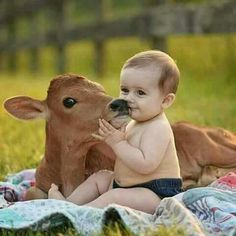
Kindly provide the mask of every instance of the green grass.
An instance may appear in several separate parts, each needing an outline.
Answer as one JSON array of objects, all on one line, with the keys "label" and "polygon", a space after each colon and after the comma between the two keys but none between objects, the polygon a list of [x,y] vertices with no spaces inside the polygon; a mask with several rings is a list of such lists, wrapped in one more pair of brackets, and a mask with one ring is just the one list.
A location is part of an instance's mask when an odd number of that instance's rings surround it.
[{"label": "green grass", "polygon": [[[176,101],[173,106],[167,112],[170,121],[173,122],[184,120],[200,125],[215,126],[219,126],[236,132],[236,107],[235,94],[236,86],[235,79],[236,71],[235,67],[236,61],[236,35],[222,36],[214,35],[216,36],[202,37],[184,36],[173,37],[169,39],[169,52],[176,60],[181,72],[181,79]],[[44,122],[39,120],[25,122],[14,119],[6,113],[1,105],[0,112],[0,179],[9,173],[36,167],[40,160],[44,150]],[[139,40],[132,38],[128,38],[123,40],[117,39],[108,42],[106,49],[107,60],[106,63],[107,70],[104,78],[96,78],[93,71],[93,52],[91,42],[72,43],[67,47],[68,59],[67,71],[85,75],[90,79],[95,80],[103,85],[109,94],[117,96],[119,92],[119,72],[122,65],[126,59],[135,53],[149,48],[148,42]],[[6,64],[2,64],[2,71],[0,74],[0,103],[2,104],[6,98],[17,95],[27,95],[40,99],[44,99],[46,95],[46,91],[50,80],[56,73],[53,68],[55,56],[53,49],[48,47],[43,49],[40,54],[41,69],[39,74],[33,75],[29,74],[27,70],[29,59],[26,52],[21,52],[19,55],[18,70],[16,74],[7,73],[6,68]],[[179,233],[173,233],[176,228],[170,230],[163,227],[164,233],[157,233],[154,235],[184,235]],[[114,235],[122,235],[118,233]]]},{"label": "green grass", "polygon": [[[46,236],[44,235],[51,236],[53,235],[58,236],[81,236],[83,235],[78,234],[74,228],[70,227],[58,227],[44,232],[37,232],[30,230],[20,230],[16,231],[6,230],[0,230],[0,235],[3,236]],[[180,226],[174,225],[170,227],[159,226],[156,230],[150,231],[148,229],[145,233],[146,236],[187,236],[187,235],[184,231],[184,229]],[[102,232],[96,233],[92,236],[138,236],[127,229],[120,226],[118,225],[120,224],[115,223],[115,225],[111,227],[112,226],[103,229]]]},{"label": "green grass", "polygon": [[76,230],[69,225],[66,226],[56,227],[55,228],[40,232],[41,231],[34,231],[30,229],[16,230],[18,231],[8,230],[4,229],[0,230],[0,235],[3,236],[54,236],[52,235],[59,236],[64,236],[62,235],[71,236],[82,236],[76,232]]}]

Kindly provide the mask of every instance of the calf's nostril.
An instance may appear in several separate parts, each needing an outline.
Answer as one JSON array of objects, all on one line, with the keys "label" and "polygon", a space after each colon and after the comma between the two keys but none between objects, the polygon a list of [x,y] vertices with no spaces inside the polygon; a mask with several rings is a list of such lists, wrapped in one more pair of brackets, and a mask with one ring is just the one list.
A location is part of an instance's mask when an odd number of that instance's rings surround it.
[{"label": "calf's nostril", "polygon": [[117,111],[119,108],[119,104],[115,103],[111,103],[110,106],[110,107],[113,111]]}]

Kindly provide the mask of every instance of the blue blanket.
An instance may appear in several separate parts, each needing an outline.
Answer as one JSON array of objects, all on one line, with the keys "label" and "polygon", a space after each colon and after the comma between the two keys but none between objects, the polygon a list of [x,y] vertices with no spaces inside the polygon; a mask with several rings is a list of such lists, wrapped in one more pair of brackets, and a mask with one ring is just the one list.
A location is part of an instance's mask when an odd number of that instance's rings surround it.
[{"label": "blue blanket", "polygon": [[104,209],[98,209],[76,205],[68,202],[57,200],[37,200],[21,202],[16,202],[13,204],[6,204],[0,211],[0,228],[11,229],[29,229],[37,231],[49,229],[70,222],[78,232],[83,235],[91,235],[102,230],[103,226],[112,221],[119,221],[132,232],[136,234],[145,234],[146,230],[156,230],[160,225],[169,226],[177,225],[185,230],[188,235],[194,235],[198,236],[203,235],[226,235],[228,236],[236,234],[236,173],[229,173],[229,174],[212,183],[209,187],[199,188],[190,190],[171,198],[167,198],[163,199],[153,215],[148,214],[126,207],[113,204]]}]

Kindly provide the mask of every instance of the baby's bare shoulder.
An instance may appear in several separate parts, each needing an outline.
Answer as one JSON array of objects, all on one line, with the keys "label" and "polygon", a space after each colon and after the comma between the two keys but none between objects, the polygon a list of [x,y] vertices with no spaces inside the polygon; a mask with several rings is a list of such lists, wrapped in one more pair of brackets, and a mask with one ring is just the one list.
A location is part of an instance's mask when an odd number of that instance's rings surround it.
[{"label": "baby's bare shoulder", "polygon": [[141,138],[143,142],[154,142],[154,143],[158,140],[160,141],[158,142],[168,143],[171,138],[172,138],[173,134],[171,128],[171,127],[168,121],[156,121],[158,122],[154,122],[151,124],[147,125],[145,129],[143,131],[142,136]]},{"label": "baby's bare shoulder", "polygon": [[166,119],[158,119],[146,124],[146,126],[145,131],[147,132],[156,133],[163,132],[167,133],[171,132],[171,127],[169,121]]}]

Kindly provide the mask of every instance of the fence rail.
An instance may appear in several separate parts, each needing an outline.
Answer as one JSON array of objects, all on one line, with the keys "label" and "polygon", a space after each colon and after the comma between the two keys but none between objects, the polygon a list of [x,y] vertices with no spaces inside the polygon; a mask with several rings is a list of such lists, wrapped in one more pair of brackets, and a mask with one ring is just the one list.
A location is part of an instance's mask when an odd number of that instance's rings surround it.
[{"label": "fence rail", "polygon": [[[57,47],[58,55],[57,67],[59,72],[63,72],[65,68],[66,57],[65,52],[65,47],[68,42],[87,39],[94,41],[96,53],[95,67],[98,74],[102,76],[104,69],[104,46],[107,39],[119,37],[135,36],[145,38],[153,42],[153,48],[157,48],[166,51],[166,36],[178,34],[196,34],[227,33],[236,32],[236,0],[223,1],[220,3],[200,5],[178,4],[164,4],[156,6],[146,6],[141,13],[131,16],[124,17],[117,19],[112,19],[106,20],[101,11],[98,15],[97,21],[92,23],[75,26],[70,26],[65,23],[66,15],[65,8],[69,0],[55,0],[51,1],[41,0],[27,0],[16,2],[16,0],[0,1],[1,12],[0,10],[0,26],[8,30],[8,38],[0,44],[0,54],[7,53],[11,54],[9,62],[14,70],[16,53],[19,49],[28,49],[32,51],[32,64],[31,69],[36,71],[37,65],[37,50],[43,46],[52,45]],[[53,16],[57,26],[53,28],[48,32],[41,34],[33,33],[29,34],[28,38],[19,40],[16,34],[16,20],[22,17],[28,17],[28,21],[32,21],[34,13],[46,8],[53,10]],[[98,4],[103,5],[105,0],[100,0]],[[3,12],[4,8],[12,10]],[[38,31],[32,27],[32,31]],[[99,9],[104,9],[100,6]]]}]

